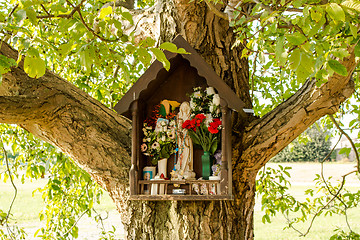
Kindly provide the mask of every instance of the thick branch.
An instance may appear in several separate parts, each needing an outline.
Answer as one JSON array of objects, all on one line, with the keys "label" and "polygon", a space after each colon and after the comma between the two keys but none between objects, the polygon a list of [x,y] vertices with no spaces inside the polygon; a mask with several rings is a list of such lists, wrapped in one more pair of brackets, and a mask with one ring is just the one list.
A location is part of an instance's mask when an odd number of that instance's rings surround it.
[{"label": "thick branch", "polygon": [[4,123],[13,124],[23,123],[29,120],[29,119],[33,119],[37,117],[36,111],[32,111],[36,108],[39,108],[39,101],[38,97],[16,96],[0,96],[0,122]]},{"label": "thick branch", "polygon": [[209,8],[213,13],[214,11],[214,14],[223,19],[228,20],[228,18],[227,14],[224,13],[218,10],[209,0],[205,0],[205,1],[207,4]]},{"label": "thick branch", "polygon": [[248,163],[249,168],[256,169],[260,168],[263,164],[274,156],[317,120],[324,115],[335,113],[338,109],[339,105],[352,95],[354,91],[354,85],[351,76],[358,62],[356,60],[352,49],[350,49],[350,56],[343,60],[342,64],[346,67],[349,74],[345,77],[335,74],[329,78],[328,82],[317,88],[315,80],[308,80],[298,92],[288,99],[262,118],[254,122],[247,128],[243,139],[243,143],[246,149],[242,154],[241,159]]},{"label": "thick branch", "polygon": [[[2,122],[18,124],[36,136],[58,147],[70,156],[82,167],[94,176],[97,175],[97,180],[101,183],[106,183],[111,178],[117,182],[128,183],[128,171],[130,163],[130,136],[131,126],[129,120],[122,117],[68,82],[52,73],[48,72],[42,77],[38,79],[33,79],[27,76],[23,69],[22,61],[17,68],[13,68],[11,72],[3,75],[3,80],[0,90],[0,121]],[[0,54],[16,59],[18,53],[2,42]]]}]

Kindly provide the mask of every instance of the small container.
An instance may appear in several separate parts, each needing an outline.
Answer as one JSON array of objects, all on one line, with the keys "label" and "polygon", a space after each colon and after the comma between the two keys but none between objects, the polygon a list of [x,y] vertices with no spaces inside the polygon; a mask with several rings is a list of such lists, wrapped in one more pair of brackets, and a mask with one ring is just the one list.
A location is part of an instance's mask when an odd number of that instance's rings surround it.
[{"label": "small container", "polygon": [[176,195],[185,195],[186,193],[186,189],[173,189],[173,194]]}]

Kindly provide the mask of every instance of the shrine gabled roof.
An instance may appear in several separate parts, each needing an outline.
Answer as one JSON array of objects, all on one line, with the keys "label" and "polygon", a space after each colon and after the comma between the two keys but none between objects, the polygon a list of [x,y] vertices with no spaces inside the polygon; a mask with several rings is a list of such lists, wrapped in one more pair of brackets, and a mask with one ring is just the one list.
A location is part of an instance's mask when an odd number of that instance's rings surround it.
[{"label": "shrine gabled roof", "polygon": [[243,102],[233,91],[215,72],[212,68],[190,45],[182,36],[178,35],[172,42],[179,48],[184,48],[189,54],[183,54],[173,53],[166,51],[164,52],[170,63],[170,68],[167,72],[160,61],[155,60],[151,65],[115,106],[114,108],[117,112],[126,116],[129,116],[129,112],[132,102],[144,96],[148,95],[152,91],[156,91],[156,87],[161,85],[167,78],[177,67],[180,63],[181,65],[185,58],[190,64],[190,66],[196,69],[199,76],[205,78],[207,85],[215,88],[222,99],[223,98],[227,103],[229,108],[233,109],[239,112],[242,111],[245,104]]}]

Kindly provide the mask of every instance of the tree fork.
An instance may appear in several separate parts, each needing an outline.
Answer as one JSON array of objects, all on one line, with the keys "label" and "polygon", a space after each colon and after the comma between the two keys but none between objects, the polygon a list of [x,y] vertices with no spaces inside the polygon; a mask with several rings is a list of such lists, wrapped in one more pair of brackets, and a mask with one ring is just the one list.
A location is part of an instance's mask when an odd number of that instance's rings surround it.
[{"label": "tree fork", "polygon": [[[3,76],[3,82],[0,91],[0,95],[12,97],[26,96],[28,102],[34,96],[40,103],[28,106],[38,113],[36,118],[8,120],[18,124],[42,139],[55,145],[67,153],[110,193],[118,208],[130,239],[253,239],[253,214],[255,198],[255,178],[258,170],[272,157],[321,116],[334,112],[343,101],[351,95],[353,87],[350,77],[357,63],[352,54],[342,62],[350,74],[346,78],[335,74],[328,82],[317,88],[314,81],[307,82],[295,95],[259,120],[251,116],[247,119],[242,119],[233,113],[233,184],[235,201],[184,202],[180,201],[150,202],[142,201],[128,201],[128,173],[130,165],[130,121],[120,116],[61,78],[49,72],[39,79],[34,80],[28,77],[23,70],[23,63]],[[155,36],[160,41],[170,41],[179,32],[192,45],[215,70],[218,75],[233,89],[249,108],[252,106],[249,91],[249,73],[247,60],[241,58],[242,46],[233,47],[236,37],[227,21],[218,17],[210,11],[205,3],[190,3],[186,0],[175,0],[171,1],[159,1],[159,5],[153,8],[149,16],[156,21],[148,24],[142,16],[144,26],[157,29],[144,29],[138,37]],[[2,43],[0,53],[17,60],[17,52]],[[10,102],[2,97],[0,111],[2,122],[10,118],[5,111]],[[293,125],[295,120],[301,125]],[[307,99],[300,96],[306,93]],[[21,113],[26,117],[26,112]]]}]

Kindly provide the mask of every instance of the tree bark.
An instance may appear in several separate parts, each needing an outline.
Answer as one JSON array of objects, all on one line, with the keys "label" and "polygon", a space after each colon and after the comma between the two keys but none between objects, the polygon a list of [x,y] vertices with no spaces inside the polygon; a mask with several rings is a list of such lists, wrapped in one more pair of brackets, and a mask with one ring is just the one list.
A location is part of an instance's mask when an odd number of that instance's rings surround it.
[{"label": "tree bark", "polygon": [[[315,82],[309,79],[295,95],[259,120],[250,116],[246,120],[234,113],[232,117],[233,121],[233,187],[234,201],[199,201],[195,202],[173,201],[153,202],[128,200],[128,175],[130,164],[130,133],[131,125],[129,120],[108,109],[88,95],[49,71],[39,79],[31,79],[25,74],[22,63],[4,76],[0,91],[0,122],[18,124],[40,138],[53,144],[70,156],[109,192],[122,216],[122,220],[130,239],[253,239],[253,215],[255,200],[255,180],[257,172],[270,158],[280,151],[303,131],[323,115],[335,112],[341,103],[352,94],[354,87],[350,77],[357,63],[352,54],[343,61],[349,72],[349,76],[343,77],[336,75],[320,87],[316,87]],[[245,103],[248,108],[252,106],[249,91],[249,68],[247,60],[241,58],[242,46],[233,47],[236,37],[226,20],[220,18],[210,11],[205,2],[196,3],[185,0],[163,0],[154,7],[145,11],[152,22],[146,21],[144,16],[135,17],[139,22],[135,37],[154,36],[160,41],[171,41],[174,36],[179,33],[193,46]],[[2,44],[0,54],[17,59],[17,53],[6,44]]]}]

